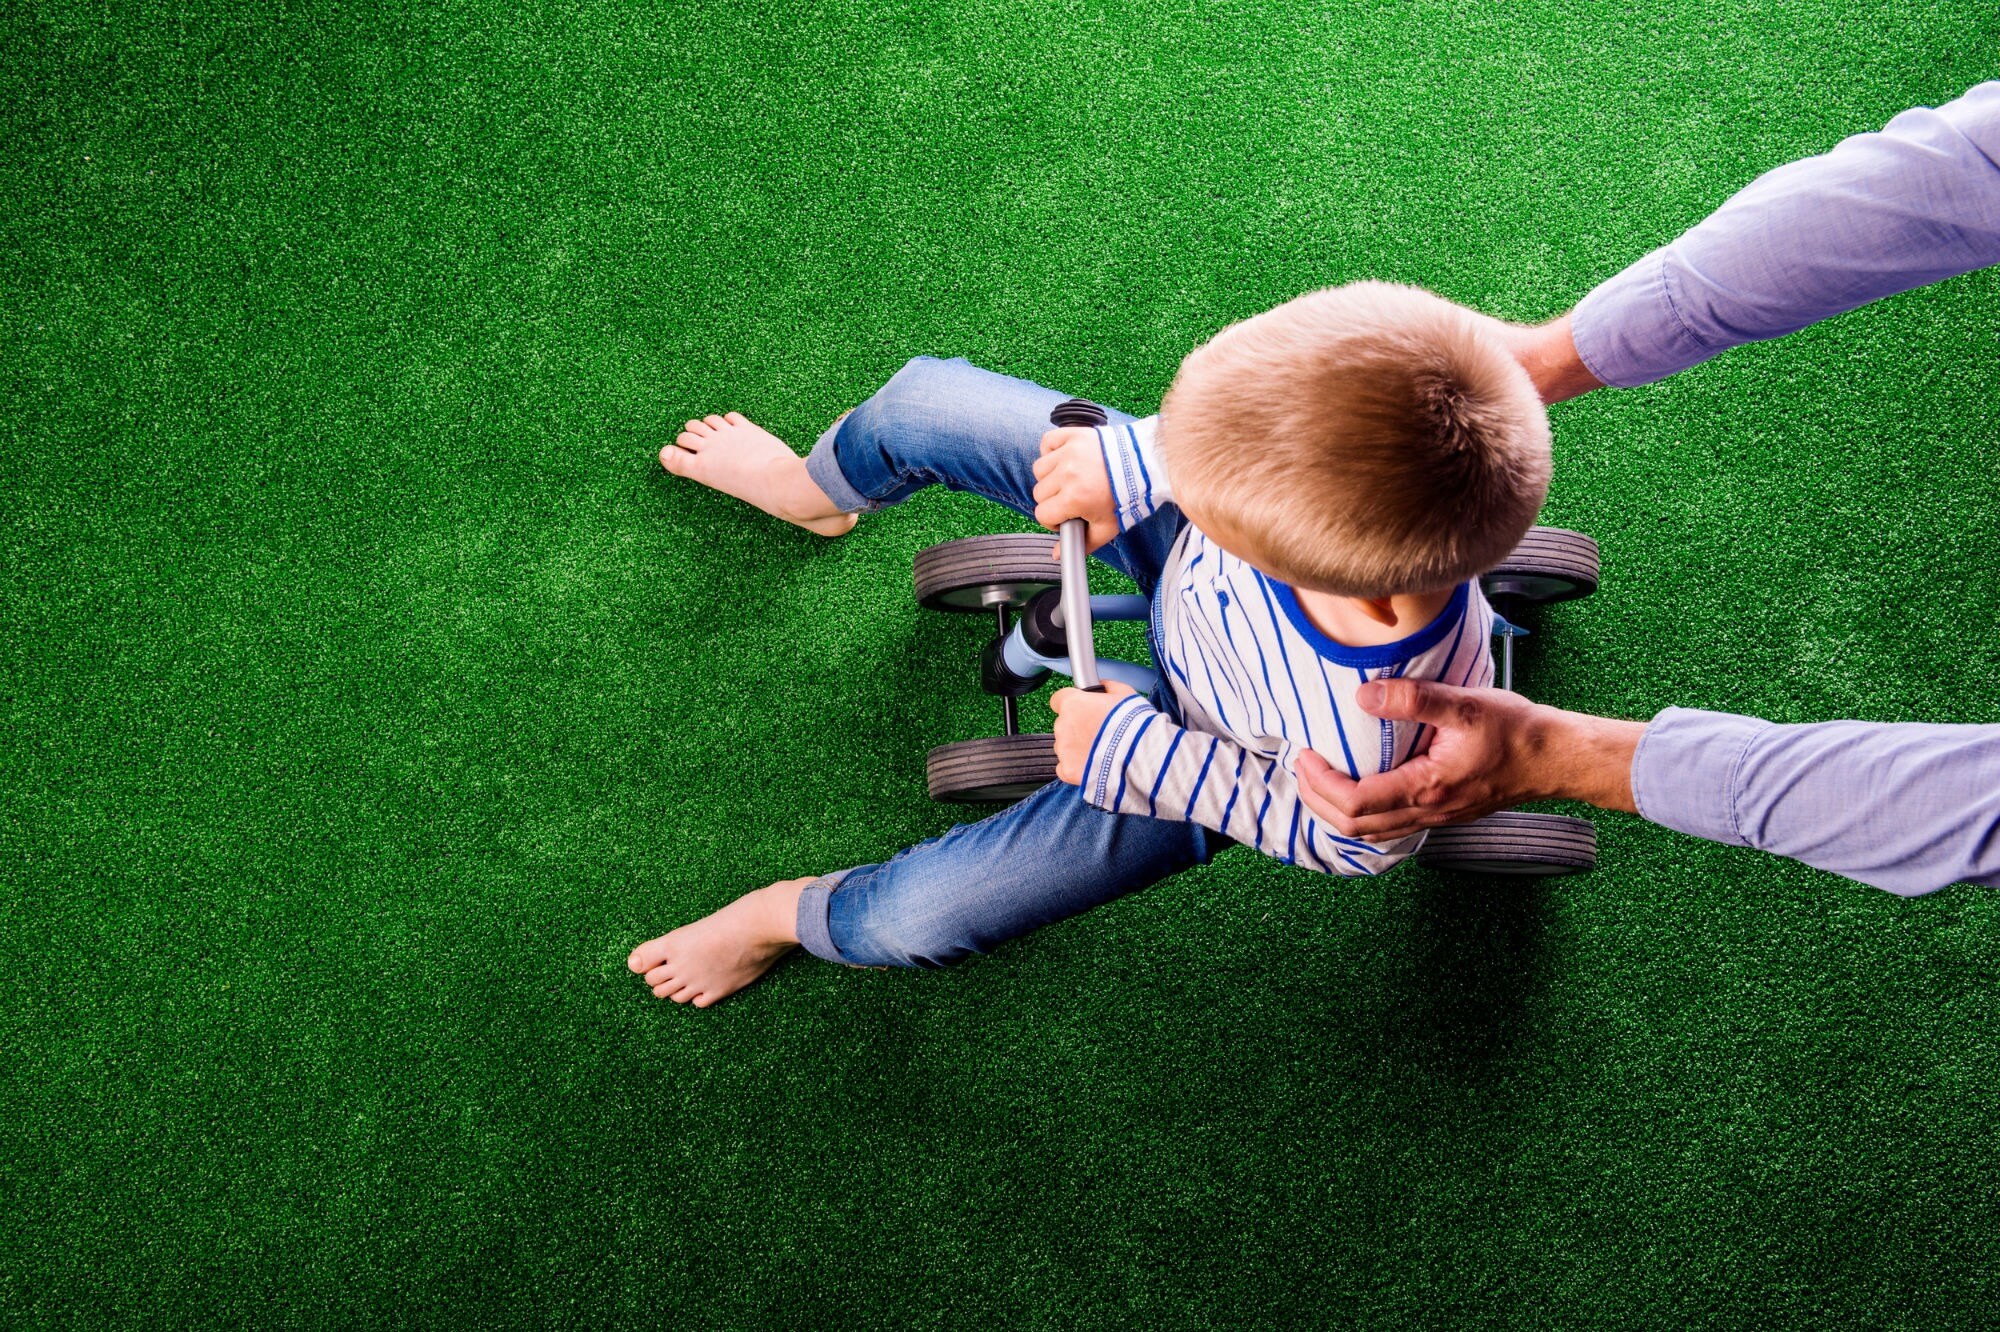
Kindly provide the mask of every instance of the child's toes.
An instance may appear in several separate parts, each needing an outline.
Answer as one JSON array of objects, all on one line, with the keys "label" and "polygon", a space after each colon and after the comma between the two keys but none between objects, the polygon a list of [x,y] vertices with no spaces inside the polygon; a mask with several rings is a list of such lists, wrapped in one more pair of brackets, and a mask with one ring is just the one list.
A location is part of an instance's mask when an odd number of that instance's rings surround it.
[{"label": "child's toes", "polygon": [[739,412],[732,411],[725,414],[724,420],[729,424],[736,426],[746,426],[751,424],[748,419]]},{"label": "child's toes", "polygon": [[643,978],[645,983],[650,986],[660,985],[670,978],[672,974],[671,966],[663,963],[645,973]]},{"label": "child's toes", "polygon": [[689,419],[684,426],[684,432],[698,436],[705,436],[713,432],[713,428],[708,423],[708,419]]},{"label": "child's toes", "polygon": [[722,415],[712,414],[704,418],[705,423],[715,430],[725,429],[729,424]]},{"label": "child's toes", "polygon": [[628,968],[636,974],[644,974],[661,966],[666,960],[665,935],[638,945],[628,957]]}]

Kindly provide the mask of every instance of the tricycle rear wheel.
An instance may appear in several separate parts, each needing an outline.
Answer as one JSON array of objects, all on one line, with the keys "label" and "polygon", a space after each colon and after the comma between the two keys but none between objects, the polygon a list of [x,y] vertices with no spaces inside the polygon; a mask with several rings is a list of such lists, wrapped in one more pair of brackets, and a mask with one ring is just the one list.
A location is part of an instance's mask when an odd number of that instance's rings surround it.
[{"label": "tricycle rear wheel", "polygon": [[1589,820],[1559,815],[1504,810],[1470,823],[1433,828],[1416,854],[1417,863],[1429,869],[1469,873],[1537,877],[1565,875],[1590,871],[1596,865],[1596,833]]},{"label": "tricycle rear wheel", "polygon": [[1529,603],[1547,603],[1575,599],[1591,595],[1599,587],[1600,557],[1597,542],[1588,535],[1567,529],[1538,526],[1531,529],[1508,557],[1480,578],[1488,598],[1510,598]]}]

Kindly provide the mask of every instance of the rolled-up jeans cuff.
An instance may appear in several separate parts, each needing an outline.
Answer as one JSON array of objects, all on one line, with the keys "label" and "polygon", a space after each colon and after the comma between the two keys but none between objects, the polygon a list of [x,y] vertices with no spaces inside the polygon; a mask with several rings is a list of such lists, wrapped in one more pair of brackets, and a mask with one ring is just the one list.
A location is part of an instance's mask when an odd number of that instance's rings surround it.
[{"label": "rolled-up jeans cuff", "polygon": [[852,869],[821,876],[802,890],[797,907],[796,930],[801,946],[812,955],[836,963],[849,964],[832,942],[829,931],[830,898],[833,892]]},{"label": "rolled-up jeans cuff", "polygon": [[805,462],[808,475],[841,512],[854,513],[870,511],[880,507],[856,489],[843,472],[838,461],[836,443],[841,428],[852,418],[850,414],[839,419],[821,435],[807,456]]}]

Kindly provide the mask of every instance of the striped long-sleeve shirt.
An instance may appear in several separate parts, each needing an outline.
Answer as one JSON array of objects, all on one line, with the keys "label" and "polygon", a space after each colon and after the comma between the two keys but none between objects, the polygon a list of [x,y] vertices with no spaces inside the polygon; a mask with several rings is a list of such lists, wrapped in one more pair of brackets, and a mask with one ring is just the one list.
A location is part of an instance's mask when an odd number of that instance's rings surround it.
[{"label": "striped long-sleeve shirt", "polygon": [[[1397,643],[1356,648],[1333,641],[1309,621],[1292,589],[1224,551],[1189,522],[1169,554],[1152,606],[1151,645],[1185,724],[1177,724],[1139,695],[1122,701],[1106,716],[1088,758],[1081,786],[1087,801],[1106,810],[1201,823],[1286,862],[1333,874],[1376,874],[1418,849],[1422,834],[1379,846],[1341,836],[1315,819],[1300,800],[1294,766],[1299,750],[1312,748],[1336,768],[1358,777],[1388,770],[1428,747],[1428,729],[1420,724],[1383,721],[1360,710],[1354,693],[1371,679],[1407,677],[1483,687],[1493,683],[1492,612],[1474,581],[1461,586],[1432,623]],[[1173,498],[1155,443],[1156,418],[1099,429],[1122,531]]]}]

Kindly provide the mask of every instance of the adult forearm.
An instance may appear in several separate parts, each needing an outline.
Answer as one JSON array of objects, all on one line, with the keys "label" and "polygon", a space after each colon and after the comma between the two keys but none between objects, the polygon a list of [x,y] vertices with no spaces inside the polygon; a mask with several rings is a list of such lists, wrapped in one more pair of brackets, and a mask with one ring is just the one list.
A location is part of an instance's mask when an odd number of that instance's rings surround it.
[{"label": "adult forearm", "polygon": [[1629,386],[1653,382],[1742,343],[1778,337],[1878,299],[2000,262],[2000,82],[1983,84],[1934,110],[1921,107],[1898,115],[1880,132],[1852,136],[1825,154],[1779,167],[1756,180],[1676,241],[1646,256],[1590,292],[1572,313],[1573,345],[1594,378],[1610,385]]},{"label": "adult forearm", "polygon": [[1837,722],[1781,726],[1753,718],[1671,708],[1650,722],[1631,759],[1631,789],[1638,812],[1656,823],[1697,836],[1783,855],[1902,895],[1917,895],[1961,881],[2000,885],[2000,727]]},{"label": "adult forearm", "polygon": [[1515,355],[1528,373],[1543,401],[1548,404],[1571,399],[1605,385],[1588,367],[1579,354],[1573,335],[1572,316],[1566,315],[1550,323],[1527,331],[1527,336],[1516,341]]},{"label": "adult forearm", "polygon": [[1514,791],[1509,792],[1509,803],[1540,799],[1575,799],[1608,809],[1637,812],[1632,781],[1633,759],[1647,725],[1642,722],[1609,719],[1537,705],[1526,728]]}]

